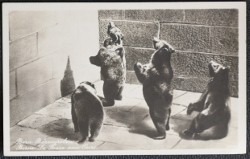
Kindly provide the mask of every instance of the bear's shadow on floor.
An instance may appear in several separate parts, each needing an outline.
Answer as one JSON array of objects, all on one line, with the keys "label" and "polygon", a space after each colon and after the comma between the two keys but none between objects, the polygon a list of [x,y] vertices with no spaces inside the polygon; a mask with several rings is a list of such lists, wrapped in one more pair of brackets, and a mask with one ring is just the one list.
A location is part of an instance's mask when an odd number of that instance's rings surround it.
[{"label": "bear's shadow on floor", "polygon": [[41,126],[38,130],[43,133],[44,133],[49,136],[57,138],[65,139],[67,138],[68,140],[77,141],[77,134],[74,133],[74,131],[72,121],[71,119],[66,119],[62,118],[64,119],[59,119],[51,122],[45,125]]},{"label": "bear's shadow on floor", "polygon": [[109,118],[115,122],[113,125],[118,125],[118,126],[122,125],[122,127],[127,127],[131,133],[141,134],[151,137],[155,136],[157,133],[154,127],[150,117],[149,118],[148,109],[146,105],[145,108],[138,106],[137,108],[136,106],[132,109],[128,111],[126,107],[127,106],[121,106],[117,107],[115,106],[113,107],[108,108],[110,109],[105,110],[107,118]]},{"label": "bear's shadow on floor", "polygon": [[[151,138],[155,137],[157,135],[157,131],[152,121],[148,112],[148,109],[145,105],[145,108],[141,107],[138,107],[129,111],[127,111],[125,106],[123,107],[115,108],[115,106],[112,108],[108,108],[111,109],[117,109],[115,112],[109,113],[109,111],[106,111],[106,115],[110,118],[112,119],[119,124],[120,123],[122,123],[122,125],[126,125],[131,133],[141,134],[147,136]],[[171,129],[179,135],[180,132],[188,128],[190,125],[193,118],[194,117],[183,114],[178,114],[173,117],[171,117],[170,120],[170,125]]]}]

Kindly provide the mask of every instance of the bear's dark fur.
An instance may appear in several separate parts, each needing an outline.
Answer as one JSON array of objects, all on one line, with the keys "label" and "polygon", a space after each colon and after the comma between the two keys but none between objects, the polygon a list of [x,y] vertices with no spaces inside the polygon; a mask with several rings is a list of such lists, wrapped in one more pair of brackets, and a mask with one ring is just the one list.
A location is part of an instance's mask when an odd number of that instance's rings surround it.
[{"label": "bear's dark fur", "polygon": [[107,47],[109,45],[118,45],[123,46],[123,41],[122,41],[124,37],[124,36],[120,29],[118,27],[117,28],[113,22],[109,22],[108,27],[107,34],[108,34],[110,38],[106,39],[104,42],[104,47]]},{"label": "bear's dark fur", "polygon": [[96,94],[96,90],[95,89],[94,84],[93,84],[89,82],[82,82],[74,91],[71,97],[72,106],[71,111],[72,115],[72,119],[74,126],[75,132],[80,132],[81,136],[80,141],[79,139],[78,143],[85,142],[89,135],[89,129],[91,137],[90,135],[89,141],[94,141],[95,139],[98,135],[102,126],[103,122],[104,115],[102,102]]},{"label": "bear's dark fur", "polygon": [[103,106],[113,106],[115,102],[114,103],[115,98],[117,100],[121,100],[122,98],[122,92],[125,82],[126,71],[126,67],[124,65],[123,60],[125,55],[123,54],[125,53],[123,47],[119,47],[116,49],[108,49],[104,47],[102,48],[101,48],[96,56],[91,56],[90,58],[90,62],[95,65],[101,67],[101,74],[104,80],[103,91],[105,99],[103,99]]},{"label": "bear's dark fur", "polygon": [[159,134],[154,139],[164,139],[166,136],[166,130],[169,130],[169,122],[171,111],[172,98],[171,87],[171,81],[173,77],[173,72],[170,61],[171,61],[171,54],[175,51],[172,46],[165,41],[154,38],[153,43],[156,50],[153,54],[149,63],[150,64],[143,65],[139,63],[134,64],[134,68],[135,72],[138,79],[143,85],[143,94],[146,102],[149,107],[149,112],[153,122]]},{"label": "bear's dark fur", "polygon": [[208,66],[209,69],[209,73],[212,78],[210,82],[208,83],[206,91],[203,93],[198,101],[194,103],[190,103],[187,110],[187,114],[191,114],[194,110],[200,112],[193,120],[189,128],[189,129],[183,131],[181,135],[188,138],[207,140],[212,139],[218,139],[222,138],[226,136],[228,132],[228,126],[230,119],[230,110],[228,105],[229,91],[229,69],[213,61],[211,61]]}]

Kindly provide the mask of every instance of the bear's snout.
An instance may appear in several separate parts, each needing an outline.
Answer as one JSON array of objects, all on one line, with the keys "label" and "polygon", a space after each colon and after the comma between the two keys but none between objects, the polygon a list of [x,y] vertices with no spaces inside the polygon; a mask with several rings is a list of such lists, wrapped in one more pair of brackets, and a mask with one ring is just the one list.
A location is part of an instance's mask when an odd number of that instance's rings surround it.
[{"label": "bear's snout", "polygon": [[100,62],[98,60],[96,56],[90,56],[89,61],[90,59],[90,63],[95,65],[100,66]]}]

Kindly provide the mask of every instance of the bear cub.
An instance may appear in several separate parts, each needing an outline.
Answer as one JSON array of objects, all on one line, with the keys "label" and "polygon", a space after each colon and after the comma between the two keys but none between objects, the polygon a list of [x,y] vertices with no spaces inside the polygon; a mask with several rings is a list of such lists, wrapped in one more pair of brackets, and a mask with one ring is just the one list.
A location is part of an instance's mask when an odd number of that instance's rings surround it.
[{"label": "bear cub", "polygon": [[135,73],[139,81],[143,86],[143,92],[144,98],[146,102],[149,107],[149,113],[154,124],[159,134],[153,139],[164,139],[166,136],[166,130],[169,130],[169,122],[171,111],[171,106],[173,97],[171,91],[171,83],[173,76],[173,71],[171,65],[171,54],[175,52],[172,46],[165,41],[154,38],[153,43],[155,51],[152,55],[150,62],[148,64],[142,65],[141,63],[137,62],[134,66]]},{"label": "bear cub", "polygon": [[228,132],[228,126],[230,119],[230,110],[228,104],[229,94],[229,68],[225,67],[217,62],[211,61],[208,66],[210,76],[212,77],[210,82],[208,83],[207,88],[198,101],[194,103],[190,103],[187,110],[188,115],[194,111],[198,111],[200,113],[193,119],[189,128],[183,131],[181,135],[184,135],[184,137],[188,138],[205,140],[214,139],[218,139],[222,138],[226,136]]},{"label": "bear cub", "polygon": [[94,84],[93,84],[89,82],[82,82],[74,91],[72,94],[71,98],[72,106],[71,110],[73,125],[74,123],[74,128],[75,132],[80,132],[81,137],[78,141],[78,143],[82,143],[85,142],[88,137],[90,131],[90,136],[89,141],[93,142],[95,140],[99,133],[103,123],[104,115],[103,106],[101,101],[97,95],[96,92]]},{"label": "bear cub", "polygon": [[122,100],[122,93],[124,86],[126,78],[126,66],[125,51],[122,45],[123,34],[121,33],[120,29],[115,26],[113,22],[110,22],[108,26],[108,30],[107,32],[110,37],[111,38],[107,38],[104,42],[104,47],[100,48],[97,55],[95,56],[91,56],[90,59],[90,63],[95,65],[101,67],[101,75],[104,82],[103,86],[104,100],[102,97],[103,106],[112,106],[115,104],[115,100]]},{"label": "bear cub", "polygon": [[101,67],[101,74],[103,78],[104,82],[103,87],[103,91],[105,99],[103,99],[103,106],[113,106],[115,102],[114,100],[121,100],[122,98],[122,93],[125,82],[125,72],[122,60],[124,55],[124,51],[122,47],[120,48],[115,49],[117,50],[113,50],[105,48],[101,48],[96,56],[91,56],[90,58],[90,62],[95,65]]}]

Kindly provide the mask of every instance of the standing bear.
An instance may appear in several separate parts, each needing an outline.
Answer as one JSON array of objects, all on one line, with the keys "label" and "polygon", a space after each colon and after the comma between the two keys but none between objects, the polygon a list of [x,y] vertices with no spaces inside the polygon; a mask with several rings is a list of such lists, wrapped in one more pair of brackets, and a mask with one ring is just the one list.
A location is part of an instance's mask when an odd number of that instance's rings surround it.
[{"label": "standing bear", "polygon": [[159,134],[153,139],[164,139],[166,136],[166,130],[169,130],[169,122],[171,111],[171,106],[173,97],[171,91],[171,81],[173,77],[173,71],[171,65],[171,54],[175,52],[172,46],[165,41],[154,38],[153,40],[153,44],[156,51],[153,54],[149,63],[145,65],[138,63],[135,64],[134,67],[135,72],[138,79],[143,85],[143,92],[144,98],[146,102],[149,107],[149,112],[152,120]]},{"label": "standing bear", "polygon": [[82,82],[74,91],[72,94],[71,99],[72,106],[71,111],[72,115],[72,119],[74,126],[75,132],[80,132],[81,137],[79,141],[77,142],[80,143],[85,142],[89,135],[89,129],[91,137],[90,135],[89,141],[93,142],[98,135],[102,126],[103,122],[104,115],[103,106],[101,101],[97,95],[96,92],[94,84],[93,84],[89,82]]},{"label": "standing bear", "polygon": [[105,99],[102,99],[103,105],[104,106],[113,106],[115,103],[114,99],[115,100],[121,100],[122,98],[122,92],[124,87],[125,81],[125,74],[126,70],[124,69],[123,60],[124,52],[123,47],[119,47],[115,50],[105,48],[101,48],[96,56],[91,56],[90,58],[90,62],[95,65],[101,67],[101,75],[103,78],[104,82],[103,87],[103,91]]},{"label": "standing bear", "polygon": [[115,100],[122,100],[122,92],[125,84],[126,76],[126,66],[125,51],[122,44],[123,35],[120,29],[112,22],[111,21],[108,25],[108,30],[107,32],[110,37],[105,40],[104,43],[104,47],[101,48],[96,56],[91,56],[90,59],[91,64],[101,67],[101,74],[102,78],[104,81],[103,87],[104,99],[102,99],[103,105],[104,106],[112,106],[115,104]]},{"label": "standing bear", "polygon": [[189,128],[189,129],[183,131],[180,135],[185,135],[182,137],[189,138],[205,140],[214,139],[218,139],[222,138],[226,136],[228,132],[228,126],[230,119],[230,110],[228,105],[229,93],[229,69],[213,61],[211,61],[208,66],[209,70],[209,73],[212,78],[208,84],[207,88],[198,101],[194,103],[190,103],[187,110],[188,115],[194,111],[198,111],[199,113],[193,120]]}]

